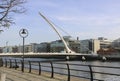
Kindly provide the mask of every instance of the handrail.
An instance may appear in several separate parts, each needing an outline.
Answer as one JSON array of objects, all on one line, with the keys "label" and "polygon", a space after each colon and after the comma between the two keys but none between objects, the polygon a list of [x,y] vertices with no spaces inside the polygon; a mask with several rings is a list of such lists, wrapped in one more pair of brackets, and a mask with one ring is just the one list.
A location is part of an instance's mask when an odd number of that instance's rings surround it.
[{"label": "handrail", "polygon": [[[20,60],[12,59],[4,59],[3,64],[5,67],[15,68],[16,71],[18,67],[16,66],[19,66],[20,67],[21,65],[21,71],[24,72],[23,70],[24,68],[28,68],[29,73],[31,73],[33,69],[38,70],[38,73],[40,76],[42,71],[50,72],[51,74],[51,76],[49,77],[54,78],[54,75],[57,74],[67,75],[67,81],[70,81],[71,77],[71,76],[76,77],[87,79],[91,80],[89,81],[97,80],[102,81],[103,79],[101,78],[99,79],[93,76],[96,74],[109,75],[120,76],[120,74],[116,73],[103,72],[99,71],[96,71],[92,68],[96,68],[94,67],[98,68],[107,69],[105,68],[110,69],[114,69],[112,70],[120,69],[120,67],[105,66],[91,65],[78,64],[62,63],[55,62],[49,61],[50,62],[46,61],[32,61],[28,60],[30,61],[25,61],[25,63],[24,63]],[[78,75],[73,74],[72,72],[80,72],[89,73],[89,77]],[[87,70],[83,69],[72,68],[75,67],[82,67],[80,66],[85,67],[89,68]],[[56,69],[60,69],[65,70],[63,71],[67,73],[62,73],[55,70]],[[25,67],[23,68],[22,64],[24,64],[28,65],[28,67]],[[42,67],[49,68],[47,69],[43,69]],[[65,67],[61,67],[61,65],[63,66]],[[56,66],[57,65],[59,66]]]}]

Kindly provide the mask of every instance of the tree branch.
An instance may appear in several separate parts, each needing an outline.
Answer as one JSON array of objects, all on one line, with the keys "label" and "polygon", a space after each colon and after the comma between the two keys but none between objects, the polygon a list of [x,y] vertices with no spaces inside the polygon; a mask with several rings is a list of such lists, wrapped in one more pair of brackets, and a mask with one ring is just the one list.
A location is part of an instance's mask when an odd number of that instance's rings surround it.
[{"label": "tree branch", "polygon": [[0,0],[1,1],[0,6],[0,27],[2,27],[11,26],[9,25],[14,23],[12,19],[12,16],[11,18],[9,14],[16,13],[24,13],[25,12],[25,8],[21,5],[24,4],[26,0]]}]

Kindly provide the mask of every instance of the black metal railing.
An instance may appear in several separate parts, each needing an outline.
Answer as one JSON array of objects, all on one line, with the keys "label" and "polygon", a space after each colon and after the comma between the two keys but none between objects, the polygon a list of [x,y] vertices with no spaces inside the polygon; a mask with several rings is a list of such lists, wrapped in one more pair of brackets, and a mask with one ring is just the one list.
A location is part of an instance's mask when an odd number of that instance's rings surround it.
[{"label": "black metal railing", "polygon": [[[57,74],[66,75],[67,77],[67,81],[70,81],[71,79],[71,77],[75,77],[87,79],[91,81],[104,81],[104,78],[98,77],[94,77],[99,74],[99,75],[106,76],[119,76],[120,78],[120,67],[104,66],[92,65],[78,64],[74,64],[63,62],[46,61],[35,61],[25,60],[24,63],[20,60],[12,59],[4,59],[3,64],[4,67],[15,68],[16,71],[18,67],[19,68],[21,68],[19,69],[23,72],[25,71],[23,71],[25,68],[28,69],[28,72],[31,73],[33,69],[34,70],[39,70],[37,71],[40,76],[42,71],[43,71],[51,73],[51,76],[49,77],[54,78],[54,75]],[[114,73],[106,71],[102,71],[105,70],[114,71],[119,71],[118,73]],[[95,70],[98,69],[100,70]],[[24,64],[24,68],[23,66]]]}]

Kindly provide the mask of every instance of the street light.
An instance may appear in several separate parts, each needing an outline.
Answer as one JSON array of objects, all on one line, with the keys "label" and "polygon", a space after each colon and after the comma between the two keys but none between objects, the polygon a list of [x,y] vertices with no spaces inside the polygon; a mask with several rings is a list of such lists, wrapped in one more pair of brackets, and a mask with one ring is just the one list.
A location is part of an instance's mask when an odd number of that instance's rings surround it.
[{"label": "street light", "polygon": [[28,35],[28,30],[26,29],[22,29],[19,31],[19,35],[23,38],[23,48],[22,53],[23,51],[22,60],[22,70],[24,73],[24,45],[25,39]]}]

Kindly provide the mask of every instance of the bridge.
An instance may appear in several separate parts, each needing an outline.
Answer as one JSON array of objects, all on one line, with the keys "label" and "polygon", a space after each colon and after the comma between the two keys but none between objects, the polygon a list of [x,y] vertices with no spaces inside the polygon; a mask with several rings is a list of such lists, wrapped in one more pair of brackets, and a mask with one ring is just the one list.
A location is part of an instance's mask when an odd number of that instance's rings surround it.
[{"label": "bridge", "polygon": [[92,58],[96,58],[96,59],[100,56],[93,54],[88,54],[74,53],[23,53],[25,54],[21,53],[2,53],[1,52],[0,57],[15,57],[22,58],[20,57],[31,58],[52,58],[59,59],[63,59],[72,60],[70,59],[74,60],[77,59],[75,60],[79,59],[83,60]]},{"label": "bridge", "polygon": [[23,46],[23,53],[0,53],[0,57],[9,57],[7,56],[14,57],[19,57],[34,58],[34,57],[37,58],[35,57],[40,58],[54,58],[59,59],[57,58],[68,59],[66,60],[71,59],[80,59],[85,60],[87,58],[96,58],[100,57],[96,54],[87,54],[77,53],[69,48],[68,44],[66,42],[59,32],[56,28],[55,24],[48,19],[48,18],[43,15],[44,14],[39,13],[39,14],[50,26],[57,34],[62,41],[65,47],[65,52],[63,53],[24,53],[24,43]]}]

